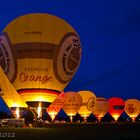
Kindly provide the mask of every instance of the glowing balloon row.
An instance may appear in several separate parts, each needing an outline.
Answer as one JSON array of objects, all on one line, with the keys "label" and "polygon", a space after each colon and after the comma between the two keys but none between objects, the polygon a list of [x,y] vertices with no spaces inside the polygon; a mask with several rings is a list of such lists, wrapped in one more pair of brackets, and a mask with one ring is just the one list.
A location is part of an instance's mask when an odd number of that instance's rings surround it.
[{"label": "glowing balloon row", "polygon": [[127,99],[125,102],[123,99],[119,98],[111,98],[107,101],[109,101],[109,108],[108,112],[111,114],[115,121],[117,121],[117,120],[124,111],[125,111],[126,114],[131,118],[132,118],[133,121],[135,121],[136,117],[139,115],[140,111],[140,101],[136,99]]},{"label": "glowing balloon row", "polygon": [[107,112],[109,112],[114,119],[116,121],[117,121],[121,114],[125,111],[128,116],[132,118],[133,122],[138,115],[139,115],[140,111],[140,104],[139,100],[135,99],[129,99],[125,101],[123,99],[115,97],[111,98],[108,100],[104,98],[100,97],[95,98],[97,97],[96,96],[93,92],[89,91],[82,91],[78,92],[68,92],[60,94],[54,101],[47,109],[48,114],[51,116],[51,117],[53,121],[55,117],[62,108],[69,117],[72,122],[72,117],[76,115],[78,112],[84,119],[84,121],[86,121],[86,117],[88,117],[92,112],[100,122]]},{"label": "glowing balloon row", "polygon": [[64,95],[63,93],[59,95],[56,99],[47,109],[48,114],[52,117],[52,121],[53,120],[60,110],[62,108],[69,117],[70,117],[70,118],[72,122],[72,116],[75,116],[77,112],[83,117],[85,118],[90,115],[93,111],[95,106],[96,101],[96,97],[94,93],[90,91],[81,91],[77,93],[75,92],[66,92]]}]

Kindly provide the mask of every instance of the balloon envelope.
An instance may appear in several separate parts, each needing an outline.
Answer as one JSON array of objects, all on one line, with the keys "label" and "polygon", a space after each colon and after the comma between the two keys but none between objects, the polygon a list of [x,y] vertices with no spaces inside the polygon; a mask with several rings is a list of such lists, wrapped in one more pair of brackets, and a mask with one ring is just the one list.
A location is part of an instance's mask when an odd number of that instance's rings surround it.
[{"label": "balloon envelope", "polygon": [[139,100],[135,99],[127,99],[125,102],[125,108],[124,109],[127,115],[131,118],[132,118],[133,122],[138,115],[139,115],[140,111],[140,104]]},{"label": "balloon envelope", "polygon": [[108,100],[109,102],[109,110],[108,111],[115,120],[116,122],[117,120],[123,112],[124,110],[125,103],[123,99],[117,97],[113,97]]},{"label": "balloon envelope", "polygon": [[57,98],[53,101],[47,109],[47,113],[51,116],[52,115],[56,116],[63,106],[65,99],[64,94],[60,93],[62,94],[59,94]]},{"label": "balloon envelope", "polygon": [[82,103],[82,99],[80,95],[76,92],[66,92],[65,95],[65,101],[63,107],[63,109],[68,116],[72,116],[76,115],[76,114],[81,106]]},{"label": "balloon envelope", "polygon": [[109,107],[109,103],[108,100],[102,97],[97,97],[96,102],[95,108],[93,112],[93,113],[97,118],[100,122],[100,119],[104,117],[104,116],[108,111]]},{"label": "balloon envelope", "polygon": [[2,98],[5,102],[9,108],[14,107],[22,107],[26,108],[28,107],[26,103],[25,102],[17,92],[12,85],[5,74],[4,73],[0,65],[0,87],[2,90]]},{"label": "balloon envelope", "polygon": [[37,13],[32,13],[34,14],[29,14],[21,16],[9,23],[3,31],[0,37],[0,64],[2,68],[12,83],[14,87],[23,98],[27,102],[33,102],[37,101],[48,102],[53,102],[57,96],[65,87],[70,81],[74,75],[80,63],[81,57],[81,46],[79,37],[76,32],[68,23],[61,19],[53,15]]},{"label": "balloon envelope", "polygon": [[83,101],[82,104],[82,105],[78,111],[78,113],[82,116],[87,117],[88,116],[94,111],[96,102],[96,97],[94,93],[90,91],[80,91],[78,92],[80,96],[81,96]]}]

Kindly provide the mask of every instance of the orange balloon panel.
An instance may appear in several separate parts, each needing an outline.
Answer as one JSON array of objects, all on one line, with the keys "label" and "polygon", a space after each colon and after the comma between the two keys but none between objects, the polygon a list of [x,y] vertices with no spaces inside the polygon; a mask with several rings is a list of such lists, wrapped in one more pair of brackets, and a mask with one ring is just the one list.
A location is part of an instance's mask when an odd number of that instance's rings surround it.
[{"label": "orange balloon panel", "polygon": [[81,96],[83,101],[82,104],[82,105],[78,111],[78,112],[81,116],[86,117],[88,116],[94,111],[96,102],[96,97],[94,93],[90,91],[80,91],[78,92],[80,96]]},{"label": "orange balloon panel", "polygon": [[[29,14],[21,16],[9,23],[3,31],[0,37],[0,64],[16,90],[20,92],[22,97],[27,101],[40,101],[53,102],[56,97],[58,92],[54,91],[62,91],[72,78],[77,70],[79,66],[81,58],[81,46],[80,39],[78,35],[74,29],[66,22],[64,20],[52,15],[46,14],[36,13],[32,13],[34,14]],[[54,92],[46,92],[46,89]],[[29,90],[33,90],[30,94]]]},{"label": "orange balloon panel", "polygon": [[66,92],[65,95],[65,101],[63,107],[63,109],[68,116],[74,116],[78,111],[81,106],[82,102],[82,98],[81,97],[78,93],[74,92]]},{"label": "orange balloon panel", "polygon": [[140,111],[140,105],[139,100],[135,99],[129,99],[125,101],[125,109],[124,109],[127,115],[133,119],[133,120],[139,115]]},{"label": "orange balloon panel", "polygon": [[108,111],[109,107],[109,103],[107,99],[100,97],[99,96],[96,100],[96,103],[95,108],[93,112],[93,113],[97,118],[100,122],[100,119],[104,117],[104,116]]},{"label": "orange balloon panel", "polygon": [[124,110],[124,108],[125,104],[123,99],[117,97],[113,97],[108,100],[109,102],[109,110],[108,111],[115,120],[116,122],[117,120],[123,112]]},{"label": "orange balloon panel", "polygon": [[47,113],[50,115],[55,115],[56,116],[63,106],[65,99],[64,94],[60,93],[62,94],[59,94],[58,96],[53,102],[47,109]]}]

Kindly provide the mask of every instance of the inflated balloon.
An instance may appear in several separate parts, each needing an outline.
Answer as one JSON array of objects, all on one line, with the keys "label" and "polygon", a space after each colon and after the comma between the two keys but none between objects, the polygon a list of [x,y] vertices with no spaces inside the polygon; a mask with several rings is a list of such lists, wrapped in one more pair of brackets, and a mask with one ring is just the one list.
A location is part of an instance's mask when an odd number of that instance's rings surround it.
[{"label": "inflated balloon", "polygon": [[72,122],[72,116],[76,115],[76,114],[81,106],[82,104],[82,99],[80,95],[76,92],[66,92],[65,95],[65,99],[63,107],[63,109],[67,115],[71,117],[70,119],[71,119]]},{"label": "inflated balloon", "polygon": [[74,75],[80,63],[81,57],[81,46],[79,37],[74,29],[67,23],[63,20],[53,15],[37,13],[32,13],[34,14],[29,14],[21,16],[9,23],[3,31],[0,37],[0,64],[2,68],[13,85],[18,92],[29,105],[33,105],[35,101],[36,102],[42,101],[40,102],[50,103],[54,101],[57,96],[65,87],[70,81]]},{"label": "inflated balloon", "polygon": [[117,97],[113,97],[108,100],[109,102],[109,110],[108,111],[114,119],[116,122],[122,113],[123,113],[125,104],[124,100],[120,98]]},{"label": "inflated balloon", "polygon": [[102,121],[101,120],[108,111],[109,107],[109,103],[108,100],[102,97],[97,97],[96,102],[95,108],[93,112],[93,114],[97,117],[98,121]]},{"label": "inflated balloon", "polygon": [[5,102],[9,108],[11,108],[16,107],[14,108],[21,107],[26,108],[28,107],[24,100],[22,98],[17,92],[12,85],[5,74],[4,73],[0,65],[0,88],[2,89],[2,93],[3,93],[1,96],[2,98]]},{"label": "inflated balloon", "polygon": [[63,109],[68,116],[73,115],[73,116],[76,115],[77,112],[81,106],[82,102],[82,99],[80,95],[76,92],[66,92],[65,95],[65,99],[63,107]]},{"label": "inflated balloon", "polygon": [[139,100],[135,99],[127,99],[125,102],[125,108],[124,109],[127,115],[131,118],[132,118],[133,121],[135,121],[136,117],[139,115],[140,111],[140,104]]},{"label": "inflated balloon", "polygon": [[24,100],[18,93],[10,82],[9,80],[3,71],[0,65],[0,87],[2,91],[2,92],[1,96],[4,101],[11,111],[14,117],[19,118],[21,113],[23,110],[24,109],[28,107],[28,106]]},{"label": "inflated balloon", "polygon": [[56,116],[59,112],[63,106],[65,99],[64,94],[62,93],[58,95],[58,97],[54,100],[52,104],[50,104],[50,105],[47,109],[47,113],[51,116],[52,120],[53,121]]},{"label": "inflated balloon", "polygon": [[79,114],[83,117],[84,117],[84,121],[86,121],[86,117],[87,117],[94,111],[96,102],[96,96],[93,92],[89,91],[80,91],[78,92],[79,94],[82,98],[82,101],[83,99],[82,105],[78,111]]}]

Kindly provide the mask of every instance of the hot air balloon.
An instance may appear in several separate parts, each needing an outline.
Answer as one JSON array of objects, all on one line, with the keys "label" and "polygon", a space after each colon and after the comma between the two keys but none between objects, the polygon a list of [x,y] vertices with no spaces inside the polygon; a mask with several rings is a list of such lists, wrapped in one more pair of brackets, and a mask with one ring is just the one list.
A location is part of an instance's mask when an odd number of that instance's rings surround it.
[{"label": "hot air balloon", "polygon": [[17,92],[10,82],[0,66],[0,87],[2,90],[2,94],[1,96],[4,101],[11,110],[13,114],[16,118],[17,118],[21,117],[19,116],[20,112],[19,108],[26,108],[28,107],[24,100],[22,98]]},{"label": "hot air balloon", "polygon": [[109,107],[109,103],[108,100],[102,97],[97,97],[96,99],[96,103],[95,108],[93,112],[93,113],[94,114],[100,123],[101,120],[108,111]]},{"label": "hot air balloon", "polygon": [[85,122],[86,122],[86,118],[94,111],[96,102],[96,97],[94,93],[90,91],[80,91],[78,92],[80,96],[81,96],[83,101],[82,104],[82,105],[78,111],[79,114],[83,117]]},{"label": "hot air balloon", "polygon": [[65,99],[64,94],[62,93],[60,94],[59,94],[57,98],[54,100],[52,104],[49,104],[51,105],[47,108],[47,112],[51,117],[52,121],[52,123],[54,119],[59,112],[63,106]]},{"label": "hot air balloon", "polygon": [[71,123],[73,120],[73,118],[71,117],[75,116],[82,104],[82,99],[80,95],[76,92],[66,92],[65,95],[65,99],[63,107],[63,109],[68,116],[70,116]]},{"label": "hot air balloon", "polygon": [[29,14],[21,16],[10,22],[5,28],[2,32],[0,39],[0,65],[4,71],[11,82],[13,86],[30,107],[47,107],[50,103],[54,101],[55,99],[61,92],[70,81],[74,75],[80,63],[81,57],[81,45],[79,37],[75,30],[65,21],[55,16],[49,14],[37,13],[32,13],[34,14]]},{"label": "hot air balloon", "polygon": [[108,100],[109,102],[109,110],[108,111],[114,119],[116,122],[122,113],[123,113],[125,104],[124,100],[118,97],[113,97]]},{"label": "hot air balloon", "polygon": [[129,117],[132,118],[133,122],[134,122],[137,116],[139,115],[140,111],[140,104],[139,100],[135,99],[127,99],[125,102],[125,106],[124,110]]}]

